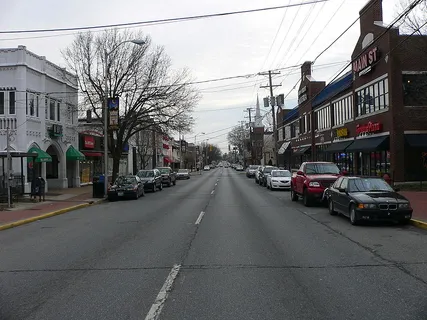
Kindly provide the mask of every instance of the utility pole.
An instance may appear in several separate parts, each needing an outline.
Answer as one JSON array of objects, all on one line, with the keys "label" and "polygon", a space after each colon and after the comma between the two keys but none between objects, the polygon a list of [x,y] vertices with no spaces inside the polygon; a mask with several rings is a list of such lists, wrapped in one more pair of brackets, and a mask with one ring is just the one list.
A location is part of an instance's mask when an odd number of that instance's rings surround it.
[{"label": "utility pole", "polygon": [[152,135],[152,167],[153,169],[156,168],[157,164],[157,156],[156,139],[156,134],[155,129],[153,126]]},{"label": "utility pole", "polygon": [[10,187],[11,167],[11,163],[10,158],[11,160],[10,153],[10,133],[9,128],[8,126],[6,130],[7,146],[7,162],[6,166],[7,178],[6,182],[8,195],[8,207],[11,208],[11,192]]},{"label": "utility pole", "polygon": [[[251,160],[252,164],[254,163],[254,159],[252,159],[254,155],[253,150],[253,139],[252,130],[253,132],[252,125],[252,118],[251,111],[255,110],[249,107],[243,112],[247,112],[248,113],[248,117],[245,117],[249,119],[249,136],[250,150],[247,151],[250,152],[251,156]],[[246,163],[245,164],[246,166]]]},{"label": "utility pole", "polygon": [[278,166],[278,162],[277,137],[276,122],[275,105],[275,98],[273,94],[273,88],[281,86],[281,84],[275,85],[273,85],[272,80],[272,75],[276,75],[280,74],[280,72],[276,72],[268,71],[268,73],[260,73],[260,75],[268,75],[269,79],[269,84],[266,86],[260,86],[260,88],[269,88],[270,92],[270,104],[272,109],[273,129],[274,150],[273,151],[275,159],[275,163],[277,167]]}]

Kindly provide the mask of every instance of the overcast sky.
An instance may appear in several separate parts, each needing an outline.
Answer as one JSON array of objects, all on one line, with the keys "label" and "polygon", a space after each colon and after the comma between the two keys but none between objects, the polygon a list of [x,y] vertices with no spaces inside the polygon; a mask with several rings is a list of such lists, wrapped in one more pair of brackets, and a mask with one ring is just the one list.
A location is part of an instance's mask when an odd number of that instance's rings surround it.
[{"label": "overcast sky", "polygon": [[[243,75],[280,68],[284,68],[312,60],[358,17],[359,10],[366,4],[367,0],[329,0],[328,2],[276,10],[142,27],[143,31],[151,36],[156,44],[163,45],[171,58],[175,68],[188,67],[197,81]],[[78,0],[68,1],[46,0],[35,1],[25,0],[16,0],[2,2],[2,18],[0,22],[0,30],[51,28],[59,28],[120,23],[252,9],[308,2],[308,0],[265,0],[261,2],[253,0],[235,0],[231,1],[217,0],[180,0],[139,1],[133,0]],[[267,84],[266,77],[254,77],[206,83],[198,86],[203,96],[194,114],[196,121],[194,132],[185,136],[189,142],[194,142],[194,135],[203,132],[207,134],[198,136],[198,140],[210,138],[209,143],[218,144],[223,151],[227,151],[227,128],[237,125],[239,121],[248,120],[243,110],[249,107],[255,107],[256,95],[263,97],[268,95],[268,91],[258,86]],[[44,38],[40,34],[0,35],[0,48],[26,45],[27,49],[59,65],[65,65],[60,52],[72,42],[74,34],[67,32]],[[313,67],[313,78],[329,82],[347,64],[359,35],[359,23],[358,23],[316,61]],[[290,91],[299,79],[299,68],[283,70],[273,81],[282,86],[275,89],[274,94],[289,94],[285,103],[287,109],[296,106],[296,90]],[[383,0],[384,20],[387,24],[396,16],[398,0]]]}]

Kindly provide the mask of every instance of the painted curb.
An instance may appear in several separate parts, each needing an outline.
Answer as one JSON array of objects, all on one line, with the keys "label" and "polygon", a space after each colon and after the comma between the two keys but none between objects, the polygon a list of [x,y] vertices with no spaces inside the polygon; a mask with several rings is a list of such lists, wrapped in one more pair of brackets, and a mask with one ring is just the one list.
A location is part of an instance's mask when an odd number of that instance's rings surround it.
[{"label": "painted curb", "polygon": [[416,227],[427,230],[427,222],[422,221],[414,219],[411,219],[410,222],[410,224]]},{"label": "painted curb", "polygon": [[91,203],[85,203],[65,208],[54,211],[48,213],[33,217],[25,219],[2,225],[0,225],[0,231],[6,230],[26,224],[28,224],[36,221],[41,220],[72,211],[83,208],[98,204],[104,201],[106,199],[100,199],[102,200],[98,200]]}]

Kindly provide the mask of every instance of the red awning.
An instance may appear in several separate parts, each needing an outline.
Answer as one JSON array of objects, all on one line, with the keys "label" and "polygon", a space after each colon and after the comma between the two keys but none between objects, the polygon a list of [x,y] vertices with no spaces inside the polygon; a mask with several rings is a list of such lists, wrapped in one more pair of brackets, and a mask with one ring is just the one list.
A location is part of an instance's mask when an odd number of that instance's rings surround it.
[{"label": "red awning", "polygon": [[103,155],[103,153],[97,152],[82,152],[85,156],[90,157],[102,157]]},{"label": "red awning", "polygon": [[172,161],[169,157],[164,157],[164,162],[169,163],[173,162]]}]

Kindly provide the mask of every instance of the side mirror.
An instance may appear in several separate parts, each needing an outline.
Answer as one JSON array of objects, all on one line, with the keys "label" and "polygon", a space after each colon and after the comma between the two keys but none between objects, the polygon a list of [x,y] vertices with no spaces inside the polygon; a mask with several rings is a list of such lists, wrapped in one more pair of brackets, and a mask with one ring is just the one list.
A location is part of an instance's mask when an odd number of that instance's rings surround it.
[{"label": "side mirror", "polygon": [[338,191],[341,192],[347,192],[347,189],[343,188],[338,188]]},{"label": "side mirror", "polygon": [[300,170],[298,170],[297,173],[297,175],[301,175],[305,176],[304,172]]}]

